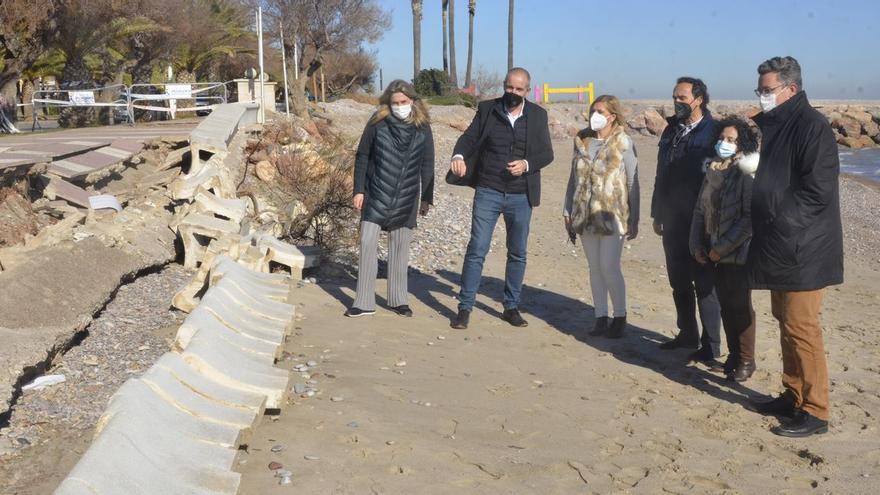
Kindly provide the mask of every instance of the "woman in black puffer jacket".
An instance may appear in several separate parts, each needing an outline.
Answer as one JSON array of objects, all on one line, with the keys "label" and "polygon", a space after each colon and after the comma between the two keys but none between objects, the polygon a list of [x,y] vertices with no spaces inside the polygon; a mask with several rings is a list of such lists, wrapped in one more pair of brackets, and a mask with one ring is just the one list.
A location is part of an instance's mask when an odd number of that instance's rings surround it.
[{"label": "woman in black puffer jacket", "polygon": [[714,285],[721,308],[721,314],[729,353],[724,368],[727,378],[738,382],[747,380],[755,370],[755,317],[745,264],[752,235],[751,214],[752,183],[759,162],[757,133],[738,117],[728,117],[717,124],[716,156],[708,163],[704,180],[694,211],[690,234],[690,251],[700,264],[713,263]]},{"label": "woman in black puffer jacket", "polygon": [[345,315],[354,317],[375,314],[375,282],[378,270],[377,247],[380,231],[388,231],[388,274],[387,301],[391,310],[403,316],[413,316],[407,302],[408,297],[407,278],[409,247],[418,214],[426,215],[433,202],[434,168],[434,145],[427,108],[410,83],[396,79],[390,83],[381,97],[379,106],[363,132],[357,152],[355,165],[353,206],[361,212],[360,256],[356,299]]}]

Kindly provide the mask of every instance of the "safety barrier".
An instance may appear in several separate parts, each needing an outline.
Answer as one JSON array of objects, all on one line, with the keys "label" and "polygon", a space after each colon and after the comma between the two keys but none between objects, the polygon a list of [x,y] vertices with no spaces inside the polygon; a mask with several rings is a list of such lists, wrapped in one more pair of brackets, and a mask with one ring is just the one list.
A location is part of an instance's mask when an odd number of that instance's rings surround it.
[{"label": "safety barrier", "polygon": [[[228,97],[227,82],[204,82],[202,83],[174,83],[152,84],[140,83],[129,86],[122,84],[80,89],[47,89],[34,91],[31,101],[16,106],[32,105],[33,122],[32,131],[38,127],[42,128],[37,117],[38,110],[51,106],[64,107],[110,107],[116,109],[125,109],[125,120],[133,125],[135,120],[134,109],[169,113],[173,119],[177,112],[196,112],[209,110],[213,111],[218,105],[227,103]],[[187,100],[200,101],[207,104],[182,107],[176,106],[179,100]],[[101,101],[100,93],[111,91],[119,95],[111,101]],[[164,107],[148,102],[168,102]]]},{"label": "safety barrier", "polygon": [[537,87],[535,89],[535,100],[550,103],[550,94],[577,94],[577,101],[584,101],[584,96],[588,95],[588,104],[591,105],[595,99],[593,82],[589,82],[586,86],[582,86],[567,88],[551,88],[548,83],[543,83],[543,90]]},{"label": "safety barrier", "polygon": [[[217,105],[227,103],[228,95],[226,83],[207,82],[205,83],[175,83],[153,84],[140,83],[131,85],[127,95],[129,114],[133,116],[133,110],[136,109],[152,111],[167,112],[174,118],[177,112],[194,112],[206,110],[214,110]],[[205,105],[194,105],[190,107],[177,107],[178,100],[188,100],[209,102]],[[167,102],[167,106],[159,106],[141,103],[145,102],[158,102],[156,101]]]},{"label": "safety barrier", "polygon": [[[124,96],[128,91],[127,85],[119,84],[109,86],[81,89],[63,89],[35,90],[31,100],[33,120],[32,129],[41,128],[37,116],[38,109],[50,106],[69,107],[110,107],[114,108],[127,107],[128,103],[123,99],[115,99],[111,102],[97,101],[101,99],[96,97],[96,93],[115,90]],[[130,116],[128,121],[132,123]]]}]

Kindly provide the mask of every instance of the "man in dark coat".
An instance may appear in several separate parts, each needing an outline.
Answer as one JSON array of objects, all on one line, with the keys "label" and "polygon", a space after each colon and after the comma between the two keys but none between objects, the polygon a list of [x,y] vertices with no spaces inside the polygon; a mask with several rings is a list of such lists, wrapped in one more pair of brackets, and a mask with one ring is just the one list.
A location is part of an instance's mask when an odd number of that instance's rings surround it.
[{"label": "man in dark coat", "polygon": [[473,121],[456,143],[447,181],[453,184],[470,186],[476,189],[473,203],[471,235],[463,265],[458,313],[451,323],[452,328],[466,329],[480,283],[483,265],[498,218],[503,215],[507,233],[507,258],[502,318],[513,326],[522,327],[527,326],[518,309],[526,265],[527,242],[532,209],[540,204],[540,170],[554,160],[546,110],[524,99],[530,90],[530,74],[523,68],[513,68],[505,76],[503,97],[480,103]]},{"label": "man in dark coat", "polygon": [[[699,264],[691,255],[689,245],[691,220],[705,174],[705,162],[716,154],[714,150],[716,132],[712,116],[708,110],[709,97],[706,85],[702,80],[688,77],[678,78],[673,94],[675,113],[660,138],[655,186],[652,198],[651,211],[655,233],[661,235],[666,260],[668,279],[672,289],[677,315],[677,325],[680,331],[674,339],[660,345],[661,349],[689,348],[698,349],[690,358],[715,367],[719,366],[721,321],[719,302],[715,293],[711,266]],[[703,328],[701,337],[696,317],[697,308]]]},{"label": "man in dark coat", "polygon": [[801,68],[793,57],[775,57],[764,62],[758,67],[759,79],[757,91],[763,112],[754,117],[763,134],[759,168],[753,185],[752,214],[754,234],[748,258],[750,283],[754,289],[770,289],[773,315],[780,323],[784,393],[773,401],[753,404],[755,410],[762,413],[790,416],[792,420],[772,429],[775,434],[792,437],[802,437],[827,432],[829,415],[829,381],[819,314],[825,287],[843,283],[843,248],[838,189],[839,161],[837,145],[830,125],[820,113],[812,108],[802,88]]}]

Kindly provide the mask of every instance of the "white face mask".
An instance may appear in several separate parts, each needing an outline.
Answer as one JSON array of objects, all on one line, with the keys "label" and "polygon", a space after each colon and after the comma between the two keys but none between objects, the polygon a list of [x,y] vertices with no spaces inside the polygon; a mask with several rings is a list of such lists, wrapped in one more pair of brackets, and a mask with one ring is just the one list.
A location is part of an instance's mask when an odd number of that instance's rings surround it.
[{"label": "white face mask", "polygon": [[715,148],[718,156],[723,159],[729,158],[735,154],[737,148],[736,144],[725,141],[718,141]]},{"label": "white face mask", "polygon": [[598,112],[594,112],[590,118],[590,128],[594,131],[598,131],[606,127],[608,121],[605,116]]},{"label": "white face mask", "polygon": [[411,103],[406,105],[402,105],[392,106],[391,109],[395,116],[402,120],[406,119],[411,115],[412,107]]},{"label": "white face mask", "polygon": [[772,93],[767,95],[760,95],[759,99],[761,108],[764,113],[768,112],[774,109],[777,105],[776,94]]}]

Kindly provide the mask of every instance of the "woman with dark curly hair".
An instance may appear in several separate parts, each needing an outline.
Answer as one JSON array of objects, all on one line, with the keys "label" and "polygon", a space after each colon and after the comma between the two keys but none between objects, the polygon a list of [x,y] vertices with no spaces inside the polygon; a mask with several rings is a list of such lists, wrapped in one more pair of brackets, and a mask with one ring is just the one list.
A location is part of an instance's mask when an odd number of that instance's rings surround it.
[{"label": "woman with dark curly hair", "polygon": [[716,157],[708,163],[706,173],[694,211],[690,234],[690,251],[700,264],[713,263],[715,288],[721,307],[721,315],[729,352],[724,371],[728,379],[739,382],[745,381],[755,372],[755,313],[752,305],[745,264],[752,232],[751,217],[752,183],[759,161],[757,133],[740,117],[728,117],[717,123]]},{"label": "woman with dark curly hair", "polygon": [[378,269],[377,248],[380,231],[388,231],[388,275],[387,298],[389,309],[402,316],[411,317],[413,313],[408,305],[407,273],[408,269],[409,247],[418,214],[426,215],[433,200],[434,174],[434,144],[427,108],[411,84],[400,79],[390,83],[380,98],[378,108],[364,130],[356,154],[354,176],[353,207],[361,211],[360,240],[360,253],[356,299],[345,314],[348,318],[375,314],[375,283]]}]

